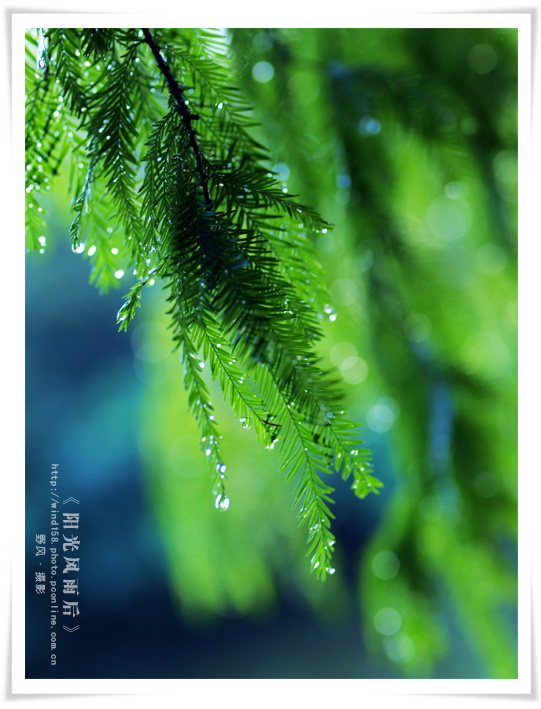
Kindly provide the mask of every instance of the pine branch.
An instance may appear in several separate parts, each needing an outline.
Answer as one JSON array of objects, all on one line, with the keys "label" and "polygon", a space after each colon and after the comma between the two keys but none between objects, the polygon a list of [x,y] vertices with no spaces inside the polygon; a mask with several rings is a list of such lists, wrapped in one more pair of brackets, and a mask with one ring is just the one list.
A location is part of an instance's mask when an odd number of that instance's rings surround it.
[{"label": "pine branch", "polygon": [[240,368],[235,356],[229,348],[227,340],[221,336],[219,325],[211,314],[207,312],[203,316],[199,325],[203,338],[202,347],[204,359],[209,361],[213,380],[219,379],[220,385],[226,401],[228,400],[233,409],[237,412],[239,420],[244,428],[250,428],[252,421],[259,440],[269,448],[273,446],[276,439],[276,433],[270,429],[276,428],[269,420],[270,414],[266,412],[264,403],[252,390],[246,382],[246,376]]},{"label": "pine branch", "polygon": [[161,54],[160,49],[156,43],[152,35],[148,29],[143,28],[145,39],[153,54],[160,70],[166,79],[170,91],[175,100],[186,129],[196,162],[204,195],[205,201],[212,208],[212,202],[208,187],[208,178],[204,170],[202,163],[200,149],[196,137],[196,132],[192,125],[192,121],[199,119],[198,115],[192,114],[185,101],[182,90],[178,83],[172,75],[167,64]]},{"label": "pine branch", "polygon": [[[92,262],[91,278],[104,290],[119,281],[128,267],[138,276],[117,313],[118,328],[126,331],[140,305],[144,287],[160,279],[166,288],[174,347],[179,350],[189,408],[200,426],[200,444],[209,466],[217,508],[229,507],[218,429],[203,368],[207,365],[241,424],[254,427],[259,441],[270,448],[280,440],[283,470],[288,481],[296,480],[294,506],[300,505],[299,520],[309,526],[308,545],[312,568],[321,579],[332,572],[331,489],[321,477],[338,470],[346,480],[352,474],[355,493],[361,498],[381,485],[371,474],[366,451],[360,450],[355,425],[345,418],[334,374],[321,368],[313,345],[322,335],[320,322],[328,308],[322,272],[305,231],[331,228],[316,212],[286,193],[261,162],[270,159],[266,150],[248,132],[253,123],[237,90],[231,87],[227,60],[216,54],[217,38],[213,35],[143,30],[51,30],[43,80],[46,101],[28,101],[31,112],[27,134],[29,157],[54,171],[67,146],[71,156],[74,219],[70,231],[73,245],[85,249]],[[33,141],[41,130],[48,149],[38,155]],[[53,129],[58,118],[70,139],[57,140]],[[64,114],[52,111],[62,92],[66,98]],[[164,86],[165,94],[156,95],[156,84]],[[184,86],[186,76],[195,86]]]},{"label": "pine branch", "polygon": [[281,401],[281,416],[286,419],[284,426],[288,432],[287,421],[289,422],[297,442],[291,444],[282,454],[282,470],[287,471],[286,479],[289,483],[298,476],[298,481],[295,490],[296,496],[293,503],[295,507],[302,499],[302,504],[298,515],[301,524],[307,523],[309,528],[307,556],[314,553],[311,559],[311,568],[316,571],[319,578],[325,579],[327,573],[334,574],[334,569],[330,566],[335,538],[330,529],[330,520],[334,515],[326,503],[334,503],[330,495],[335,490],[324,483],[319,476],[319,472],[330,473],[328,465],[323,466],[321,457],[313,452],[312,447],[313,435],[298,416],[293,406],[280,390],[279,385],[271,371],[270,375],[274,382]]}]

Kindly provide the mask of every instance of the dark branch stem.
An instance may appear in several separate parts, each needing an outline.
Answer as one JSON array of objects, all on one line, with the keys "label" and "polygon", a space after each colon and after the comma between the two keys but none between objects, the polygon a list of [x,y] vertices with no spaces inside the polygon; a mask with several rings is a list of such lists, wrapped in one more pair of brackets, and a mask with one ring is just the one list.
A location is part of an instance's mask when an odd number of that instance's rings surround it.
[{"label": "dark branch stem", "polygon": [[159,47],[148,29],[142,28],[145,39],[153,54],[160,70],[163,74],[167,81],[171,95],[174,97],[183,122],[188,134],[190,143],[196,162],[205,201],[209,207],[212,207],[212,201],[210,195],[208,184],[208,177],[203,167],[200,148],[196,138],[196,132],[193,127],[192,122],[200,117],[191,113],[184,98],[182,89],[172,74],[162,55]]}]

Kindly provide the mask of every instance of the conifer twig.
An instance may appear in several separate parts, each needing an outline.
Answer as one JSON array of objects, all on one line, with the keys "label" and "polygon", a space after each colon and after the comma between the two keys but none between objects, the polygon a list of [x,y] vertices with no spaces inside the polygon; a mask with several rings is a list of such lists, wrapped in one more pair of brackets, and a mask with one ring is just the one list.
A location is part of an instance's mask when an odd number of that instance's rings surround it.
[{"label": "conifer twig", "polygon": [[208,177],[202,165],[201,154],[200,148],[196,138],[196,133],[191,121],[199,119],[198,115],[192,114],[184,98],[182,89],[172,74],[170,69],[162,55],[160,49],[148,28],[142,28],[145,39],[153,54],[160,70],[166,79],[171,93],[177,103],[178,109],[188,134],[190,143],[196,162],[205,201],[209,207],[213,207],[208,185]]},{"label": "conifer twig", "polygon": [[[47,188],[54,169],[71,151],[75,218],[70,229],[71,242],[78,247],[84,234],[87,254],[93,257],[93,278],[103,290],[123,276],[129,252],[138,279],[116,316],[119,329],[126,330],[140,303],[143,286],[161,277],[168,289],[174,348],[180,350],[189,407],[201,430],[200,443],[211,473],[216,507],[225,510],[230,506],[225,487],[226,465],[221,459],[218,429],[208,387],[201,371],[208,362],[212,381],[217,381],[241,425],[253,424],[259,440],[270,448],[281,439],[282,467],[288,483],[297,478],[294,506],[300,505],[299,522],[309,526],[308,543],[311,566],[320,578],[332,573],[331,489],[323,475],[340,469],[345,480],[353,472],[355,494],[360,498],[382,486],[358,461],[356,425],[344,417],[332,372],[320,369],[313,344],[323,336],[318,321],[328,309],[322,275],[303,228],[324,231],[330,226],[311,208],[296,202],[264,166],[271,158],[265,147],[252,138],[248,129],[256,123],[244,115],[249,109],[230,82],[232,67],[215,56],[214,35],[197,31],[178,44],[168,30],[131,29],[110,31],[57,29],[50,32],[51,100],[37,101],[44,78],[35,74],[35,57],[26,74],[30,99],[26,109],[27,181],[27,242],[41,251],[43,239],[33,191]],[[73,120],[80,120],[87,136],[74,146],[55,128],[71,129]],[[188,102],[184,83],[190,72],[195,91]],[[155,79],[161,80],[159,98],[153,97]],[[106,224],[119,216],[118,233]],[[83,57],[103,59],[105,69]],[[44,128],[55,148],[40,137]],[[64,97],[62,114],[57,108],[60,94]]]}]

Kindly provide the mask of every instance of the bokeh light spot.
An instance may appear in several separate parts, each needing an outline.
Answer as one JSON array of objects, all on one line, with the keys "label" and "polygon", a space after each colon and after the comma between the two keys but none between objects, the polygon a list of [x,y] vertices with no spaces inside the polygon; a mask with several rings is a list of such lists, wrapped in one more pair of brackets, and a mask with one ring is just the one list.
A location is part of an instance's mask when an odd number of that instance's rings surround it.
[{"label": "bokeh light spot", "polygon": [[479,74],[489,74],[496,66],[498,61],[498,57],[496,52],[492,46],[487,44],[477,44],[468,52],[468,64],[473,71]]},{"label": "bokeh light spot", "polygon": [[498,152],[493,161],[493,167],[496,178],[500,183],[509,185],[517,183],[518,179],[518,157],[516,151],[508,150]]},{"label": "bokeh light spot", "polygon": [[252,70],[253,78],[260,83],[266,83],[272,80],[274,73],[274,69],[272,65],[268,62],[264,61],[260,61],[255,64]]},{"label": "bokeh light spot", "polygon": [[381,126],[380,122],[376,119],[370,116],[365,116],[358,122],[358,130],[361,134],[368,135],[377,135],[381,130]]},{"label": "bokeh light spot", "polygon": [[273,43],[272,39],[268,32],[265,31],[261,31],[254,36],[252,43],[254,48],[257,52],[262,53],[269,51],[272,47]]},{"label": "bokeh light spot", "polygon": [[468,231],[471,225],[472,219],[471,211],[466,203],[462,202],[458,203],[456,201],[450,202],[444,197],[440,197],[435,199],[426,212],[426,217],[428,226],[433,235],[444,241],[449,242],[457,240],[463,237]]},{"label": "bokeh light spot", "polygon": [[485,379],[493,379],[503,375],[506,371],[510,364],[510,356],[508,348],[500,336],[495,333],[489,332],[474,333],[462,347],[460,353],[463,361],[463,365],[470,374],[474,374]]},{"label": "bokeh light spot", "polygon": [[499,487],[499,482],[496,476],[490,471],[483,471],[475,476],[473,480],[473,484],[475,491],[480,497],[489,498],[497,494]]},{"label": "bokeh light spot", "polygon": [[388,398],[382,398],[373,406],[369,410],[366,417],[367,424],[371,430],[377,433],[383,433],[389,431],[392,427],[399,413],[399,406],[395,400]]},{"label": "bokeh light spot", "polygon": [[345,342],[340,342],[334,345],[330,352],[330,357],[333,364],[340,367],[345,360],[349,358],[357,357],[357,351],[354,345],[350,342],[344,341]]},{"label": "bokeh light spot", "polygon": [[276,175],[276,179],[279,181],[286,181],[290,174],[290,170],[288,165],[284,163],[278,163],[273,166],[272,170]]},{"label": "bokeh light spot", "polygon": [[381,551],[374,556],[371,566],[375,576],[383,580],[389,580],[393,578],[398,574],[400,567],[400,563],[398,557],[393,552],[387,551]]},{"label": "bokeh light spot", "polygon": [[448,198],[453,199],[458,199],[466,196],[468,192],[468,187],[465,183],[458,181],[453,181],[448,183],[445,187],[445,193]]},{"label": "bokeh light spot", "polygon": [[368,372],[368,365],[362,358],[354,356],[356,357],[349,357],[342,362],[340,369],[343,379],[350,384],[358,384],[366,379]]},{"label": "bokeh light spot", "polygon": [[409,636],[402,634],[389,639],[386,644],[386,652],[389,658],[398,664],[406,664],[415,658],[415,645]]},{"label": "bokeh light spot", "polygon": [[383,635],[393,635],[399,631],[402,623],[402,619],[401,616],[395,608],[381,608],[376,614],[374,618],[374,624],[377,631]]},{"label": "bokeh light spot", "polygon": [[342,189],[346,189],[350,187],[351,185],[351,179],[350,175],[346,173],[343,173],[337,176],[337,186]]}]

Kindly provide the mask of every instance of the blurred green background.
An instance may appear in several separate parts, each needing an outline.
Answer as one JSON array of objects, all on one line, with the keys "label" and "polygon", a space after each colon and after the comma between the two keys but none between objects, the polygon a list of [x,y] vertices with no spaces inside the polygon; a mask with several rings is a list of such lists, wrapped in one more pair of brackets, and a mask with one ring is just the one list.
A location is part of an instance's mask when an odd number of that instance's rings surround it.
[{"label": "blurred green background", "polygon": [[[339,369],[350,417],[363,423],[363,439],[373,453],[375,473],[386,485],[380,496],[358,501],[335,474],[336,574],[323,584],[310,574],[305,552],[306,531],[297,528],[292,489],[277,471],[281,445],[266,451],[234,418],[212,384],[227,466],[230,509],[216,511],[195,423],[187,412],[178,354],[172,354],[164,297],[158,284],[144,290],[143,304],[128,334],[116,334],[115,315],[130,279],[122,278],[119,292],[100,297],[88,284],[88,263],[66,245],[70,216],[63,188],[50,195],[48,250],[27,260],[27,507],[34,519],[42,513],[33,468],[63,453],[74,486],[86,494],[95,525],[87,533],[92,552],[87,587],[117,568],[116,585],[101,587],[92,610],[105,628],[114,619],[125,641],[140,607],[156,632],[154,654],[143,663],[136,640],[123,644],[123,661],[89,660],[90,676],[297,677],[443,677],[514,678],[517,671],[517,29],[246,29],[226,31],[240,82],[261,123],[256,135],[269,147],[283,185],[336,227],[315,237],[336,312],[319,350],[326,365]],[[120,533],[100,538],[105,513]],[[26,665],[41,677],[41,659],[34,653]],[[29,613],[39,614],[30,588]]]}]

